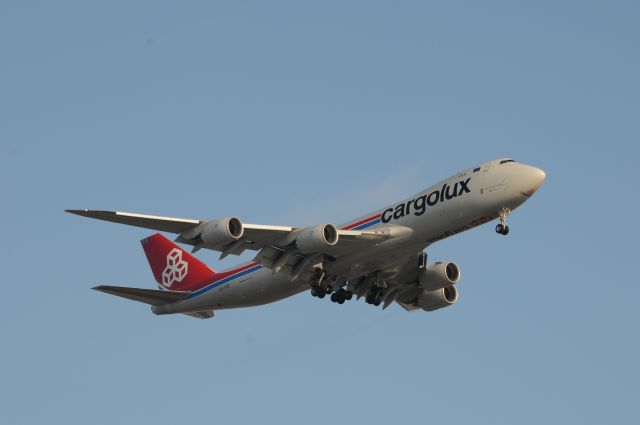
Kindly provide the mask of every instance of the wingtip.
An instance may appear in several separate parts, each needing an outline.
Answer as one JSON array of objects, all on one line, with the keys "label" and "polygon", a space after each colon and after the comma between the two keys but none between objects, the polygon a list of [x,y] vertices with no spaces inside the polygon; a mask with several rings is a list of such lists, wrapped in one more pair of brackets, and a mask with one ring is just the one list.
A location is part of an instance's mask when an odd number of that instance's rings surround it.
[{"label": "wingtip", "polygon": [[88,209],[65,209],[64,212],[72,214],[81,215],[89,211]]}]

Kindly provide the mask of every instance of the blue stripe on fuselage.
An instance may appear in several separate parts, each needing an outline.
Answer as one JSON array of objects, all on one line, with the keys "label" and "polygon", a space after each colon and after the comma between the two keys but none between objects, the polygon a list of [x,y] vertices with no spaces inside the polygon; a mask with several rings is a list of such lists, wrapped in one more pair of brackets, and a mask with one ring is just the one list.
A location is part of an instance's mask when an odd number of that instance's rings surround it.
[{"label": "blue stripe on fuselage", "polygon": [[263,266],[258,264],[258,265],[252,267],[236,274],[227,277],[210,285],[195,291],[186,297],[185,299],[191,299],[217,287],[229,282],[235,279],[246,275],[255,271],[259,270],[263,268]]}]

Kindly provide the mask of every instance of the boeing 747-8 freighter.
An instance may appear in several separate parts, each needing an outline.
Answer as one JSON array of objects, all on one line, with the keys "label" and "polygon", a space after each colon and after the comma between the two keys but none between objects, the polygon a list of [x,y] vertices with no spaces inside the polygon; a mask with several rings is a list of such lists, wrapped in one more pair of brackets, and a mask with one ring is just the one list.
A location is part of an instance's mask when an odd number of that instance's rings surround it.
[{"label": "boeing 747-8 freighter", "polygon": [[[507,216],[531,197],[546,179],[541,169],[508,159],[498,159],[460,172],[413,196],[338,226],[327,223],[306,227],[295,227],[248,224],[233,216],[211,220],[173,218],[113,211],[67,210],[73,214],[176,234],[175,242],[192,246],[190,253],[160,234],[155,234],[141,241],[159,289],[148,289],[103,285],[93,288],[100,291],[149,304],[155,314],[181,313],[201,318],[213,317],[215,310],[255,306],[277,301],[305,291],[321,299],[329,294],[331,301],[342,304],[353,297],[364,297],[367,303],[385,308],[395,302],[407,310],[433,311],[454,304],[458,297],[456,285],[460,277],[460,269],[454,262],[446,261],[429,264],[424,250],[435,242],[497,219],[496,232],[508,235]],[[219,250],[222,258],[249,250],[257,252],[253,261],[222,272],[215,271],[190,254],[201,249]]]}]

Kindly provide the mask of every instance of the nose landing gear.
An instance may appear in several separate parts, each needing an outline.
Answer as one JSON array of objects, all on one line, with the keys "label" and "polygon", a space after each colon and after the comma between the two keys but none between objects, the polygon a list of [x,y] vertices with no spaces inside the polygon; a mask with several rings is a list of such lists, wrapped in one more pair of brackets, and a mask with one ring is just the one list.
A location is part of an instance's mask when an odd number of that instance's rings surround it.
[{"label": "nose landing gear", "polygon": [[507,216],[512,212],[509,208],[504,207],[499,211],[499,215],[498,217],[501,223],[497,225],[495,229],[498,234],[507,235],[509,232],[509,226],[506,225],[506,220]]}]

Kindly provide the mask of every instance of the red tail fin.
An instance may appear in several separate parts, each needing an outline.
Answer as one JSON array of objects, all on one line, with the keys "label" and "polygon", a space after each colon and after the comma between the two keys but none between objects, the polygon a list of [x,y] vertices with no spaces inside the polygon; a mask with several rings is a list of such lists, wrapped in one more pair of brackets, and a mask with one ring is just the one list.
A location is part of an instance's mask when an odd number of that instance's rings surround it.
[{"label": "red tail fin", "polygon": [[196,258],[160,234],[155,234],[141,241],[141,242],[155,278],[159,285],[165,288],[175,290],[195,290],[200,288],[211,281],[216,274],[213,270]]}]

